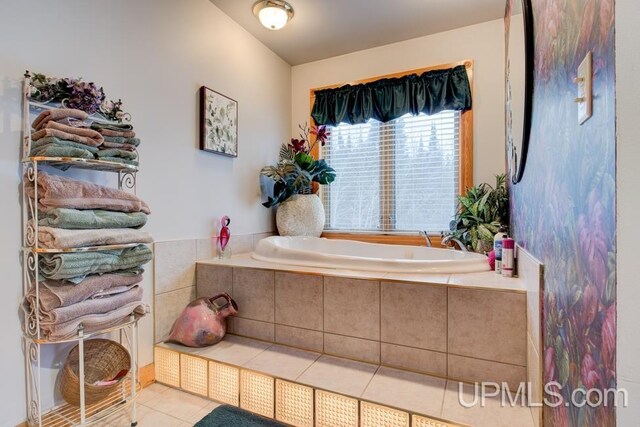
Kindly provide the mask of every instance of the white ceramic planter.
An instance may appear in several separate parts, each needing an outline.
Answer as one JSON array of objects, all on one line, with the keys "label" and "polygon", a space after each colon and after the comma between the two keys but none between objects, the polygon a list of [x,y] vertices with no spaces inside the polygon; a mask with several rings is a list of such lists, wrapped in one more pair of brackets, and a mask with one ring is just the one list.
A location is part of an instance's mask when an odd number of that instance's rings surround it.
[{"label": "white ceramic planter", "polygon": [[323,205],[319,197],[313,193],[308,195],[295,195],[279,205],[276,214],[276,223],[280,236],[306,236],[319,237],[323,231],[325,220],[325,213]]}]

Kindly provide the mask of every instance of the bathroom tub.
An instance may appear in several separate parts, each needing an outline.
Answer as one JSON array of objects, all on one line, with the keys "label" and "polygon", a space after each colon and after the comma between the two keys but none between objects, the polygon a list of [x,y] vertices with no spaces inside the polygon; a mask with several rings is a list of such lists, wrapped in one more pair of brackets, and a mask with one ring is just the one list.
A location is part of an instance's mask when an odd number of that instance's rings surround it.
[{"label": "bathroom tub", "polygon": [[486,256],[476,253],[445,249],[400,245],[374,244],[354,241],[307,237],[291,237],[273,236],[260,240],[252,255],[253,259],[271,263],[324,268],[405,273],[461,273],[482,272],[490,270]]}]

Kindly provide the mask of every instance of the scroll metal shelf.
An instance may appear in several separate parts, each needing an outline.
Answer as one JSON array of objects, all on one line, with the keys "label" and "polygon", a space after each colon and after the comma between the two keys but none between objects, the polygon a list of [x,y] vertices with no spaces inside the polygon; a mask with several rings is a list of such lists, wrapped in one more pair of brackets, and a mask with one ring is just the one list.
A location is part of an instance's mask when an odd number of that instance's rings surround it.
[{"label": "scroll metal shelf", "polygon": [[[31,156],[31,113],[48,109],[59,108],[59,106],[35,102],[29,99],[32,87],[30,74],[26,72],[23,84],[23,115],[22,161],[23,169],[22,202],[23,246],[22,254],[23,274],[23,294],[35,291],[36,306],[28,310],[24,309],[23,330],[27,385],[27,421],[30,426],[87,426],[102,420],[118,411],[131,407],[131,426],[137,425],[135,401],[139,387],[138,370],[138,321],[146,314],[134,312],[123,317],[122,321],[99,330],[85,331],[82,323],[73,336],[62,339],[50,339],[43,335],[40,327],[39,282],[39,254],[114,250],[135,247],[138,243],[71,248],[43,248],[38,245],[38,173],[42,166],[53,166],[63,170],[77,169],[118,173],[118,188],[135,193],[137,166],[110,161],[64,157],[53,157]],[[127,348],[131,355],[131,364],[129,372],[118,388],[105,399],[93,405],[86,405],[84,389],[85,379],[84,341],[94,337],[117,332],[121,344]],[[78,342],[79,364],[80,406],[64,405],[46,410],[42,409],[41,352],[43,345],[55,345]],[[117,123],[92,114],[89,119],[96,122],[113,124]]]}]

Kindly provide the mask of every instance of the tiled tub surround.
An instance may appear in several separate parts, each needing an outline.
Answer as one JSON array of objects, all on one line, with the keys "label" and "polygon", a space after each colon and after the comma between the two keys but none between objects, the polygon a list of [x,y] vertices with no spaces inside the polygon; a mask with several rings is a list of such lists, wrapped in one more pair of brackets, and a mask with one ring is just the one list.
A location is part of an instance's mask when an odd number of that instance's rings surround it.
[{"label": "tiled tub surround", "polygon": [[467,382],[486,381],[507,382],[513,388],[527,380],[527,294],[521,279],[504,279],[492,272],[475,274],[445,275],[387,274],[268,265],[242,255],[226,260],[200,260],[196,266],[196,296],[208,296],[224,291],[231,293],[239,305],[239,315],[230,321],[230,333],[335,356]]}]

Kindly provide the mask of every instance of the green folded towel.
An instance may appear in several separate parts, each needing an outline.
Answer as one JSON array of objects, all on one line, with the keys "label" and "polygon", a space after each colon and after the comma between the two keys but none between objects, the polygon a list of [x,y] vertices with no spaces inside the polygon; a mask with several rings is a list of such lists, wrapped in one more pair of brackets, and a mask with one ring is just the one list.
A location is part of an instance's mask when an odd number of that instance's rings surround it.
[{"label": "green folded towel", "polygon": [[108,161],[126,164],[130,165],[137,166],[139,165],[138,161],[134,160],[125,159],[118,157],[101,157],[100,160]]},{"label": "green folded towel", "polygon": [[46,213],[40,213],[38,224],[42,226],[70,229],[131,228],[139,228],[146,224],[147,219],[147,215],[141,212],[136,212],[130,213],[102,210],[82,210],[63,208],[55,208]]},{"label": "green folded towel", "polygon": [[91,128],[96,130],[105,129],[116,131],[129,131],[133,130],[133,126],[130,124],[114,124],[94,122],[91,124]]},{"label": "green folded towel", "polygon": [[60,139],[56,137],[45,137],[36,141],[32,141],[31,145],[32,149],[38,147],[45,146],[51,144],[59,146],[65,146],[72,147],[85,150],[92,153],[96,153],[100,150],[96,147],[71,141]]},{"label": "green folded towel", "polygon": [[40,274],[43,278],[59,280],[64,279],[77,283],[90,274],[100,274],[129,269],[143,265],[152,260],[152,251],[145,245],[138,245],[134,247],[118,250],[106,251],[61,253],[55,254],[43,254],[40,260],[39,267]]},{"label": "green folded towel", "polygon": [[82,148],[52,144],[47,144],[37,147],[31,149],[30,156],[35,157],[35,156],[52,157],[68,157],[88,159],[95,159],[94,154],[87,150]]},{"label": "green folded towel", "polygon": [[138,156],[136,152],[129,151],[116,148],[110,148],[108,149],[99,150],[97,154],[98,158],[103,158],[107,157],[120,158],[130,160],[136,160]]},{"label": "green folded towel", "polygon": [[128,137],[110,136],[104,136],[104,141],[109,142],[124,144],[130,144],[136,146],[140,145],[140,139],[136,137],[126,138]]}]

